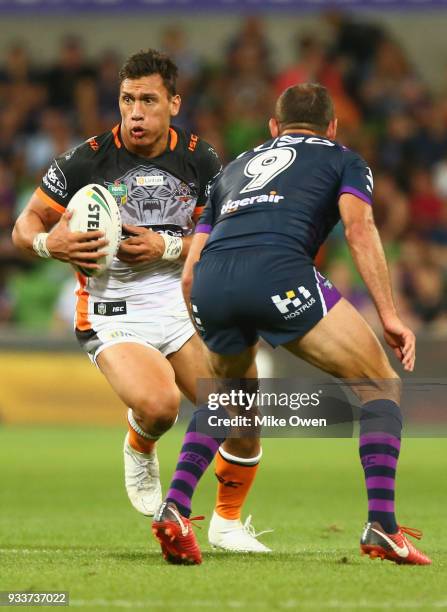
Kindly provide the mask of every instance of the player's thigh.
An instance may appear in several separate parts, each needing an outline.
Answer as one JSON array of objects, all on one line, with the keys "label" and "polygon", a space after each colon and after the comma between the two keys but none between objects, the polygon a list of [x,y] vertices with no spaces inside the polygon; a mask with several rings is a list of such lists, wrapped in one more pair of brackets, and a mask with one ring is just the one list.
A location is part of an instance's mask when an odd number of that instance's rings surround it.
[{"label": "player's thigh", "polygon": [[173,369],[165,357],[157,350],[139,343],[126,342],[112,345],[105,348],[97,357],[97,365],[117,394],[126,405],[141,412],[167,410],[171,412],[178,409],[179,399],[179,392],[175,382],[175,375]]},{"label": "player's thigh", "polygon": [[[352,385],[353,389],[364,402],[372,399],[387,397],[398,402],[400,398],[400,383],[397,375],[391,366],[382,346],[377,337],[363,318],[349,302],[342,298],[311,330],[302,337],[283,345],[287,350],[322,370],[338,378],[364,381],[360,386]],[[363,383],[369,381],[368,386]]]},{"label": "player's thigh", "polygon": [[166,356],[175,373],[175,379],[178,386],[183,393],[191,402],[196,403],[197,387],[197,379],[203,379],[210,378],[212,375],[205,348],[197,334],[194,334],[179,350]]},{"label": "player's thigh", "polygon": [[236,355],[221,355],[210,350],[206,346],[200,339],[196,333],[182,346],[180,350],[167,357],[174,370],[177,384],[181,390],[194,404],[197,400],[197,380],[215,378],[257,378],[257,371],[255,359],[256,353],[256,346],[250,347]]},{"label": "player's thigh", "polygon": [[[208,351],[212,370],[216,378],[214,390],[220,393],[228,393],[241,390],[246,393],[256,393],[258,389],[256,359],[257,345],[254,345],[235,355],[222,355]],[[241,428],[235,427],[229,432],[223,448],[232,455],[242,458],[251,458],[260,454],[260,428],[253,425]],[[246,407],[242,406],[226,406],[225,410],[229,417],[236,415],[247,416]],[[249,414],[253,416],[253,409]]]},{"label": "player's thigh", "polygon": [[220,354],[207,349],[208,358],[212,373],[217,378],[228,379],[257,378],[256,357],[258,343],[250,346],[238,353],[229,355]]},{"label": "player's thigh", "polygon": [[[172,354],[168,358],[175,371],[177,384],[182,391],[193,403],[197,403],[197,379],[209,379],[213,377],[212,359],[216,367],[226,374],[235,368],[234,360],[224,356],[221,361],[218,354],[209,352],[198,336],[194,335],[180,350]],[[227,439],[224,444],[224,450],[238,457],[247,458],[257,456],[260,451],[259,437],[255,435]],[[252,378],[257,376],[256,364],[253,360],[253,348],[242,356],[238,356],[237,363],[238,371],[244,371],[243,375]],[[204,383],[204,388],[210,383]]]}]

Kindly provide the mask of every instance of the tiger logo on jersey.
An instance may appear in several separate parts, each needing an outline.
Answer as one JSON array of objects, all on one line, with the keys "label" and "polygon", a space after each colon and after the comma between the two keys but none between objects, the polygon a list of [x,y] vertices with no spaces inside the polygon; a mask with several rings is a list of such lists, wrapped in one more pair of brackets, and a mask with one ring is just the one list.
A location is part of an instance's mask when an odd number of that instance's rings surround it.
[{"label": "tiger logo on jersey", "polygon": [[195,188],[169,173],[159,168],[140,165],[115,181],[114,186],[118,183],[126,189],[126,200],[122,206],[121,211],[122,221],[126,224],[149,226],[167,224],[180,226],[186,230],[193,226],[191,220],[197,199]]}]

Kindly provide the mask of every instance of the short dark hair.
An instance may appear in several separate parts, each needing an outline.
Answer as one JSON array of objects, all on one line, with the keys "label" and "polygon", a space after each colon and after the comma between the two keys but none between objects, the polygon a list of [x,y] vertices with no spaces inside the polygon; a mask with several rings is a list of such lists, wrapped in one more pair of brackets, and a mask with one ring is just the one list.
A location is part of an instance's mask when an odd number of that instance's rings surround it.
[{"label": "short dark hair", "polygon": [[293,128],[307,129],[318,132],[324,133],[330,122],[335,118],[333,102],[328,91],[324,86],[314,83],[302,83],[288,88],[281,94],[276,103],[275,112],[276,118],[280,125],[281,130]]},{"label": "short dark hair", "polygon": [[178,69],[174,62],[169,57],[169,56],[154,49],[149,49],[145,51],[141,50],[128,58],[122,67],[119,73],[120,84],[126,79],[137,79],[155,74],[159,74],[162,77],[164,85],[170,96],[176,95],[176,81],[178,73]]}]

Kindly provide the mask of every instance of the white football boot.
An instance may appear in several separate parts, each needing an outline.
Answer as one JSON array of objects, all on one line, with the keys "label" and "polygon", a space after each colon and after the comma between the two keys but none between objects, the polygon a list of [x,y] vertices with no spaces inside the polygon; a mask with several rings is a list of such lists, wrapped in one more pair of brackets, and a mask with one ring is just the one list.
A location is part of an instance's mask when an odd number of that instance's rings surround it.
[{"label": "white football boot", "polygon": [[155,448],[152,453],[148,454],[141,453],[133,449],[130,445],[128,439],[129,435],[127,433],[124,444],[124,455],[125,485],[129,499],[135,509],[144,515],[149,516],[153,516],[162,502],[162,493],[160,479],[158,458]]},{"label": "white football boot", "polygon": [[226,550],[230,552],[253,553],[268,553],[272,550],[257,540],[257,537],[265,533],[271,532],[273,530],[267,530],[256,533],[251,523],[251,514],[243,524],[239,519],[235,520],[229,520],[221,517],[214,511],[209,527],[208,536],[209,543],[214,547]]}]

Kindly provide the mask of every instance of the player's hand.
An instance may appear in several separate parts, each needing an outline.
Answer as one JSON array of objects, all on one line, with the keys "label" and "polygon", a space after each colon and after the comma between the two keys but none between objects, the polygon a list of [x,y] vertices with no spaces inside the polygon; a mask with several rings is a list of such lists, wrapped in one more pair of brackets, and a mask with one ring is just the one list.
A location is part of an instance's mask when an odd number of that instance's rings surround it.
[{"label": "player's hand", "polygon": [[384,337],[389,346],[392,348],[395,354],[402,363],[403,366],[406,371],[413,371],[415,362],[416,350],[416,341],[414,333],[400,321],[399,317],[395,317],[383,323],[384,329]]},{"label": "player's hand", "polygon": [[122,261],[129,264],[136,264],[160,260],[165,250],[165,243],[163,239],[158,233],[146,228],[124,224],[123,229],[128,233],[132,234],[131,237],[122,241],[118,250],[117,257]]},{"label": "player's hand", "polygon": [[95,261],[108,253],[101,251],[108,244],[108,240],[104,236],[103,231],[75,232],[71,232],[68,224],[73,212],[67,210],[62,216],[60,220],[53,228],[49,234],[47,240],[47,247],[52,257],[68,263],[75,264],[88,269],[97,269],[100,267]]}]

